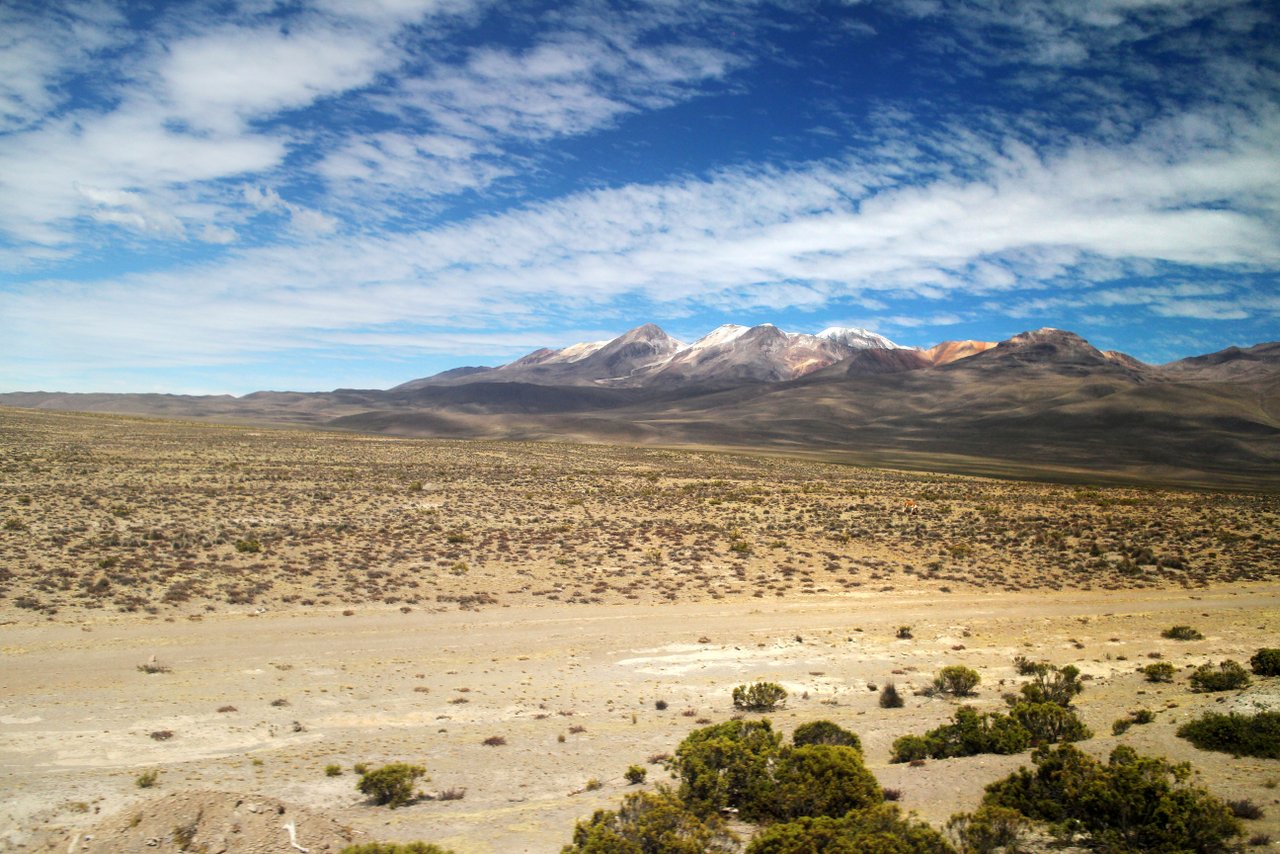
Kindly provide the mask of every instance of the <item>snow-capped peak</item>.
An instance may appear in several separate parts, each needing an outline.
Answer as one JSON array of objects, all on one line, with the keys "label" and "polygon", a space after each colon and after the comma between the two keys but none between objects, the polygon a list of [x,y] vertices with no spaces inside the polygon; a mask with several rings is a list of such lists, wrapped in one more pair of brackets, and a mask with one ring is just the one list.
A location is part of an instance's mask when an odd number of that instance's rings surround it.
[{"label": "snow-capped peak", "polygon": [[577,343],[566,347],[560,350],[555,357],[555,361],[567,363],[577,362],[604,347],[610,341],[604,341]]},{"label": "snow-capped peak", "polygon": [[865,329],[854,327],[829,327],[818,333],[816,337],[835,341],[856,349],[905,349],[883,336]]},{"label": "snow-capped peak", "polygon": [[697,351],[720,345],[726,344],[740,337],[751,329],[749,327],[733,324],[724,324],[685,347],[683,351]]}]

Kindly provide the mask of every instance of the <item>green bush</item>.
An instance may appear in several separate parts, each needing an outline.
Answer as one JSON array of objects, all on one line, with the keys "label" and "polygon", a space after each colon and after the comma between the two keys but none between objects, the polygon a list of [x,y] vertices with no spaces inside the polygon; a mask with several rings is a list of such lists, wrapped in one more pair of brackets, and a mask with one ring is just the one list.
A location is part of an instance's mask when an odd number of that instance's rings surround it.
[{"label": "green bush", "polygon": [[1081,741],[1092,737],[1091,731],[1081,722],[1073,711],[1056,703],[1043,702],[1041,703],[1017,703],[1010,709],[1009,716],[1020,724],[1029,733],[1032,745]]},{"label": "green bush", "polygon": [[158,770],[148,770],[138,775],[135,779],[135,783],[138,788],[150,788],[155,787],[158,781]]},{"label": "green bush", "polygon": [[1250,715],[1235,713],[1226,714],[1207,712],[1199,718],[1183,725],[1177,731],[1177,735],[1190,741],[1197,747],[1202,749],[1275,759],[1280,759],[1280,711],[1265,711]]},{"label": "green bush", "polygon": [[1150,683],[1167,683],[1172,682],[1175,674],[1175,669],[1173,665],[1167,662],[1157,662],[1145,666],[1139,669]]},{"label": "green bush", "polygon": [[237,540],[234,545],[237,552],[250,554],[261,552],[262,548],[261,544],[258,540],[250,538]]},{"label": "green bush", "polygon": [[1118,719],[1112,723],[1112,733],[1115,735],[1121,735],[1126,732],[1135,724],[1144,725],[1152,722],[1155,716],[1153,711],[1146,709],[1140,709],[1129,713],[1129,717]]},{"label": "green bush", "polygon": [[394,808],[409,803],[414,797],[414,788],[417,780],[425,775],[425,767],[404,763],[391,763],[375,770],[365,772],[355,786],[362,793],[370,796],[376,805],[385,805]]},{"label": "green bush", "polygon": [[1072,665],[1060,667],[1044,662],[1036,662],[1029,665],[1026,674],[1032,677],[1031,681],[1020,686],[1020,692],[1024,701],[1034,704],[1052,703],[1065,707],[1070,705],[1074,697],[1083,691],[1079,669]]},{"label": "green bush", "polygon": [[1202,633],[1190,626],[1184,625],[1175,625],[1161,632],[1163,638],[1186,641],[1203,639]]},{"label": "green bush", "polygon": [[851,747],[861,752],[862,748],[859,737],[854,733],[849,731],[830,721],[820,720],[803,724],[796,728],[792,737],[793,744],[797,747],[816,744],[834,745]]},{"label": "green bush", "polygon": [[782,821],[808,816],[841,816],[853,809],[860,809],[884,802],[883,793],[876,779],[863,763],[861,752],[853,747],[827,744],[811,744],[781,751],[773,771],[768,796],[749,811],[757,818],[766,817],[771,820]]},{"label": "green bush", "polygon": [[433,844],[416,841],[407,843],[367,843],[349,846],[342,849],[341,854],[455,854],[451,849],[445,849]]},{"label": "green bush", "polygon": [[852,811],[841,817],[805,817],[769,826],[753,839],[744,854],[888,854],[954,854],[955,850],[936,830],[910,817],[904,817],[894,804],[881,804],[864,809]]},{"label": "green bush", "polygon": [[1280,648],[1260,648],[1250,659],[1250,666],[1253,673],[1259,676],[1280,676]]},{"label": "green bush", "polygon": [[896,739],[892,746],[891,763],[900,763],[924,760],[932,756],[933,748],[932,742],[925,736],[907,734]]},{"label": "green bush", "polygon": [[781,738],[773,731],[769,720],[733,720],[694,730],[678,745],[670,767],[680,781],[679,794],[682,801],[698,814],[706,816],[732,806],[749,812],[769,794],[771,763],[780,750]]},{"label": "green bush", "polygon": [[647,769],[638,765],[630,765],[623,775],[629,784],[636,785],[643,783],[647,775]]},{"label": "green bush", "polygon": [[804,817],[790,822],[774,824],[766,828],[754,838],[746,850],[746,854],[846,854],[862,854],[866,840],[851,832],[848,823],[842,818],[824,817]]},{"label": "green bush", "polygon": [[971,696],[981,680],[980,675],[972,669],[961,665],[951,665],[943,668],[934,679],[933,686],[937,691],[958,696]]},{"label": "green bush", "polygon": [[617,811],[597,810],[589,820],[576,823],[571,844],[562,848],[562,854],[705,854],[727,853],[737,851],[737,840],[717,814],[700,816],[689,810],[676,795],[666,788],[660,787],[654,791],[644,791],[628,794]]},{"label": "green bush", "polygon": [[775,683],[762,681],[749,685],[741,685],[734,688],[732,694],[734,708],[744,711],[759,712],[772,711],[783,706],[787,697],[787,691]]},{"label": "green bush", "polygon": [[1022,850],[1021,843],[1030,828],[1031,822],[1016,810],[984,803],[973,813],[955,814],[947,821],[946,830],[966,854],[990,854],[997,851],[1013,854]]},{"label": "green bush", "polygon": [[1011,754],[1020,752],[1030,746],[1030,733],[1017,721],[1007,716],[996,713],[979,714],[969,709],[959,709],[951,726],[942,728],[941,738],[944,753],[938,757],[975,755],[980,753]]},{"label": "green bush", "polygon": [[1141,756],[1127,746],[1116,747],[1105,766],[1069,744],[1050,749],[1042,747],[1032,755],[1034,770],[1023,768],[987,787],[983,804],[1016,810],[1029,818],[1050,823],[1057,833],[1068,837],[1083,833],[1092,847],[1115,852],[1225,852],[1232,850],[1230,840],[1241,832],[1241,826],[1224,803],[1203,790],[1184,785],[1192,770],[1185,764],[1173,765],[1162,759]]},{"label": "green bush", "polygon": [[342,767],[336,764],[327,764],[324,769],[325,776],[334,777],[342,775]]},{"label": "green bush", "polygon": [[904,736],[894,741],[891,762],[898,763],[924,758],[946,758],[975,755],[984,753],[1009,754],[1021,752],[1031,745],[1032,737],[1025,727],[1012,717],[998,713],[979,713],[970,707],[965,706],[956,710],[952,723],[943,725],[927,732],[924,736]]},{"label": "green bush", "polygon": [[1233,660],[1224,660],[1216,666],[1207,663],[1199,667],[1192,673],[1189,682],[1193,691],[1206,693],[1244,688],[1250,684],[1250,677],[1243,667]]}]

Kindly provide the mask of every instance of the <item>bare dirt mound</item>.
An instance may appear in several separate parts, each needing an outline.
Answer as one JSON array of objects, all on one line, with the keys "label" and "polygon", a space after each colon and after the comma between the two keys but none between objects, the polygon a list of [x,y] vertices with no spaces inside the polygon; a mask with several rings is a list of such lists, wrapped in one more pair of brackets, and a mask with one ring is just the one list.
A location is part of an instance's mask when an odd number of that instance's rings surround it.
[{"label": "bare dirt mound", "polygon": [[350,829],[325,816],[267,797],[208,791],[190,791],[171,794],[140,803],[100,823],[89,831],[67,841],[66,851],[94,854],[131,854],[135,852],[179,852],[258,854],[310,852],[339,852],[354,838]]}]

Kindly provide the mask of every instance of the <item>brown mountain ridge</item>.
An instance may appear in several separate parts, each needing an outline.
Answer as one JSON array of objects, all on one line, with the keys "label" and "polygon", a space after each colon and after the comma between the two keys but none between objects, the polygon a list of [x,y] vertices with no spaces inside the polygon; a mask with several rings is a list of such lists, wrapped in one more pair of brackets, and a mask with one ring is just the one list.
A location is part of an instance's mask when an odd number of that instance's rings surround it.
[{"label": "brown mountain ridge", "polygon": [[685,346],[649,323],[616,339],[535,353],[500,368],[455,370],[385,390],[339,390],[321,393],[261,392],[246,396],[84,395],[33,392],[0,394],[0,405],[309,426],[420,437],[463,437],[747,448],[914,469],[1079,479],[1112,478],[1216,487],[1280,489],[1280,342],[1224,350],[1155,367],[1121,353],[1100,351],[1075,333],[1053,329],[1031,330],[1001,342],[946,342],[924,351],[837,331],[832,337],[786,334],[773,327],[723,327],[697,344]]}]

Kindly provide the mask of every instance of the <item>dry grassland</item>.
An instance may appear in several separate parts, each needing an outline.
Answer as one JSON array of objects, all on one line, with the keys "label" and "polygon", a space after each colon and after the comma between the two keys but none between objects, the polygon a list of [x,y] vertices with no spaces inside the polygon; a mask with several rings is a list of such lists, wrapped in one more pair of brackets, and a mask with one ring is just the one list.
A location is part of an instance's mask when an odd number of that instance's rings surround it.
[{"label": "dry grassland", "polygon": [[[1205,753],[1172,736],[1177,724],[1205,708],[1276,706],[1276,679],[1227,696],[1190,694],[1183,668],[1280,644],[1280,496],[1067,486],[873,470],[737,454],[495,442],[418,441],[0,409],[0,684],[0,850],[180,850],[171,830],[186,821],[180,799],[200,790],[239,793],[223,825],[245,831],[270,796],[299,811],[298,842],[321,851],[333,827],[363,840],[427,839],[472,852],[554,852],[568,840],[573,821],[619,801],[625,768],[668,753],[699,723],[729,718],[731,687],[758,676],[781,682],[793,695],[777,728],[827,717],[859,733],[878,779],[933,823],[977,804],[982,786],[1026,761],[1026,756],[933,760],[918,768],[887,763],[893,738],[949,719],[956,701],[912,695],[944,664],[968,664],[984,676],[976,705],[994,710],[1018,680],[1011,661],[1018,654],[1081,667],[1089,682],[1077,705],[1097,736],[1082,746],[1101,756],[1118,742],[1196,764],[1203,784],[1229,798],[1252,797],[1268,814],[1248,827],[1280,839],[1280,762]],[[352,764],[396,761],[427,765],[433,798],[392,812],[371,806],[355,791]],[[1134,671],[1157,655],[1180,669],[1172,685],[1149,685]],[[880,710],[874,687],[893,679],[908,697],[906,709]],[[1140,707],[1155,711],[1155,722],[1112,737],[1111,722]],[[1159,637],[1176,622],[1197,626],[1206,638],[1186,643]],[[291,851],[281,820],[269,850]],[[138,789],[137,776],[157,769],[155,789]],[[649,763],[650,784],[666,775]]]},{"label": "dry grassland", "polygon": [[423,441],[7,410],[0,413],[3,488],[0,595],[4,605],[66,619],[91,611],[176,615],[383,604],[436,609],[559,602],[588,605],[799,596],[925,586],[935,590],[1128,589],[1266,579],[1280,564],[1280,496],[1090,488],[875,470],[743,455],[593,446],[471,441]]}]

